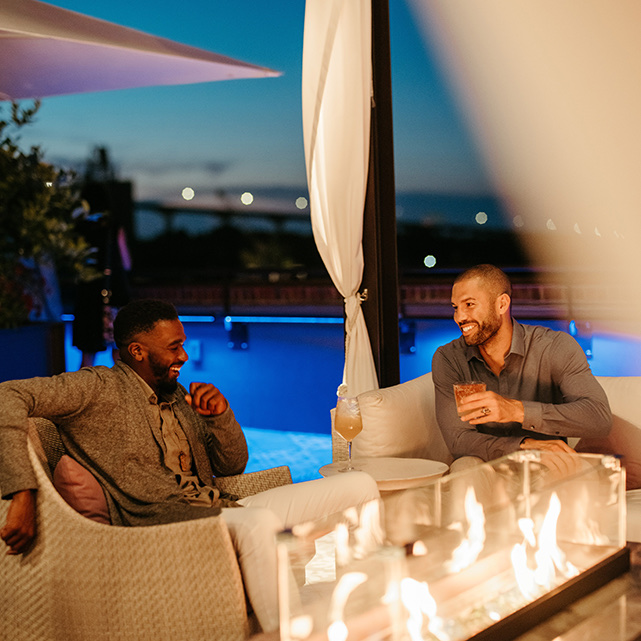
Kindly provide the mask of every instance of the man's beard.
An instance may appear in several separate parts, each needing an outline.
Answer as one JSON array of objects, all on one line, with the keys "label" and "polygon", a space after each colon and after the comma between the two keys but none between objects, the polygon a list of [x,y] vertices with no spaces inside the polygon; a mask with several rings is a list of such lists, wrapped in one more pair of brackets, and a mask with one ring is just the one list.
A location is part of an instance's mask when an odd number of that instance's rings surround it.
[{"label": "man's beard", "polygon": [[178,386],[177,380],[172,379],[169,377],[170,369],[174,364],[168,367],[161,364],[156,360],[154,356],[150,354],[149,359],[150,366],[157,382],[157,390],[160,395],[172,395],[177,390]]},{"label": "man's beard", "polygon": [[478,329],[468,336],[464,336],[464,340],[468,346],[479,345],[483,344],[489,339],[496,334],[500,327],[501,323],[498,315],[494,314],[490,314],[486,319],[477,325]]}]

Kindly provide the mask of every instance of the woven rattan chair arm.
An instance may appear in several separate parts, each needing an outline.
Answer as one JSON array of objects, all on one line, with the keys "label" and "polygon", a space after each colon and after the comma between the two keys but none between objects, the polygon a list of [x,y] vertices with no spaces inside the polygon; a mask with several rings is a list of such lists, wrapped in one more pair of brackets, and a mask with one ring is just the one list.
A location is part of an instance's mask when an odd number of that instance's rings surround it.
[{"label": "woven rattan chair arm", "polygon": [[284,485],[292,483],[292,477],[288,466],[280,466],[274,468],[243,474],[225,477],[219,477],[215,478],[216,485],[222,492],[242,498],[267,490]]}]

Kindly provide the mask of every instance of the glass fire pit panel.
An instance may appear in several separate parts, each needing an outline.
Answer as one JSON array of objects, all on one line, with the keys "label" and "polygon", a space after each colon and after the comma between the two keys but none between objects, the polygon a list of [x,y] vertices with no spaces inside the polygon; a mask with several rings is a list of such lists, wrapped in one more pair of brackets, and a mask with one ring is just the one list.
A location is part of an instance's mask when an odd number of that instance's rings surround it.
[{"label": "glass fire pit panel", "polygon": [[409,538],[405,546],[387,545],[376,505],[335,517],[323,523],[309,524],[279,536],[279,592],[281,607],[281,637],[283,641],[321,640],[392,639],[396,641],[460,641],[472,638],[579,579],[583,575],[620,554],[625,546],[625,473],[616,457],[596,455],[569,455],[525,450],[456,474],[446,475],[411,493]]}]

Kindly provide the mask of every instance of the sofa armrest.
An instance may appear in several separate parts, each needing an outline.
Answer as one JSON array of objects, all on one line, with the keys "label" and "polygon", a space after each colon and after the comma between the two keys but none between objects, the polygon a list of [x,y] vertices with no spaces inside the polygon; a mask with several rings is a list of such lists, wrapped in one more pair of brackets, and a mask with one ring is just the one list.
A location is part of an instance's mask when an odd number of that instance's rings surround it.
[{"label": "sofa armrest", "polygon": [[641,487],[641,422],[638,409],[638,393],[641,388],[641,377],[632,376],[612,377],[596,376],[597,380],[606,392],[612,413],[612,427],[608,436],[600,438],[581,438],[576,445],[576,451],[619,455],[626,470],[626,490],[635,490]]}]

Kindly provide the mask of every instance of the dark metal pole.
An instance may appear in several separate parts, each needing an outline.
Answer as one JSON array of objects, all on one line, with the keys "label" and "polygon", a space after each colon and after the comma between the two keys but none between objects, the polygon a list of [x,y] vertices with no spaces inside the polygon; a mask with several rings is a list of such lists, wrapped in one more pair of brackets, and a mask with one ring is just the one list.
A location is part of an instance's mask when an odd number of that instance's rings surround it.
[{"label": "dark metal pole", "polygon": [[389,13],[388,0],[372,0],[372,59],[373,93],[371,121],[370,163],[364,215],[363,238],[364,263],[363,288],[368,289],[368,300],[362,305],[372,348],[380,386],[386,387],[400,383],[399,356],[399,302],[393,136],[390,46]]}]

